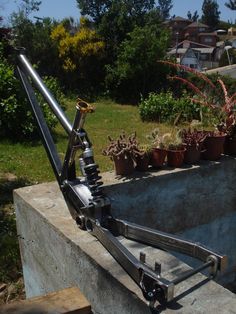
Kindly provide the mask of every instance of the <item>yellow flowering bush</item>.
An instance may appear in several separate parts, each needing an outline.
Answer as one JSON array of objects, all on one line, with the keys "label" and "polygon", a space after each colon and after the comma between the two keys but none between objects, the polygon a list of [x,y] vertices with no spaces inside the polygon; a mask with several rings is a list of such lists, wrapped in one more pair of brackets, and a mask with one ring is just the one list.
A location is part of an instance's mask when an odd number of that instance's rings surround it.
[{"label": "yellow flowering bush", "polygon": [[62,61],[64,70],[68,72],[73,71],[80,68],[81,63],[85,62],[88,57],[101,55],[103,53],[105,44],[100,38],[96,31],[90,28],[87,18],[82,17],[80,20],[80,25],[78,29],[72,34],[65,27],[62,23],[55,27],[52,32],[51,37],[57,44],[59,57]]}]

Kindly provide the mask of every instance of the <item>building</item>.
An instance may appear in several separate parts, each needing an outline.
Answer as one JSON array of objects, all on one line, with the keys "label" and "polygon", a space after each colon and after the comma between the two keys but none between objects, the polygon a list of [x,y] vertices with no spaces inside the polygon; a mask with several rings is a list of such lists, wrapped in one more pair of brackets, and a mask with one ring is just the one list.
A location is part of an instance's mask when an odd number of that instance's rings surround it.
[{"label": "building", "polygon": [[177,42],[182,42],[185,38],[185,31],[186,27],[192,23],[192,21],[181,17],[179,16],[177,16],[172,19],[165,22],[165,23],[167,26],[171,31],[172,36],[171,40],[171,44],[173,47],[176,43]]},{"label": "building", "polygon": [[180,64],[184,64],[190,66],[188,67],[194,68],[198,70],[213,68],[218,66],[217,53],[217,48],[206,45],[200,44],[196,42],[192,42],[188,40],[184,40],[184,41],[180,43],[175,47],[171,48],[167,54],[167,55],[171,56],[175,56],[177,60]]},{"label": "building", "polygon": [[218,66],[219,53],[216,51],[220,49],[217,46],[218,37],[217,32],[212,32],[209,26],[205,24],[198,22],[193,22],[189,20],[178,16],[170,20],[165,23],[171,31],[172,35],[172,39],[171,43],[172,47],[168,53],[168,55],[174,55],[181,64],[188,64],[192,67],[197,69],[212,68]]},{"label": "building", "polygon": [[217,43],[218,36],[216,32],[210,32],[208,26],[199,22],[193,22],[185,28],[184,33],[185,40],[186,39],[190,41],[195,42],[202,44],[208,45],[214,47],[216,46],[216,41]]},{"label": "building", "polygon": [[203,71],[202,70],[199,59],[199,53],[197,50],[190,48],[182,48],[182,49],[186,50],[182,55],[179,63],[185,66],[195,69],[199,71]]},{"label": "building", "polygon": [[234,27],[232,27],[228,29],[228,35],[231,36],[236,36],[236,28]]}]

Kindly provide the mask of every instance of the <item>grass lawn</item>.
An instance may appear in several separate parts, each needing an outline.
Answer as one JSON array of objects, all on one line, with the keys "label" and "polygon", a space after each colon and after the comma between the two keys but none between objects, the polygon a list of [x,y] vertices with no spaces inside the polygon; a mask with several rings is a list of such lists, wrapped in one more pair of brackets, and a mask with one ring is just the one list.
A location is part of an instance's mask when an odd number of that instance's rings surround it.
[{"label": "grass lawn", "polygon": [[[20,258],[12,197],[12,190],[25,185],[55,180],[55,178],[43,146],[39,140],[37,143],[14,143],[3,138],[0,142],[0,253],[0,287],[5,287],[0,294],[0,305],[4,303],[24,298],[24,291]],[[158,126],[162,132],[168,131],[168,126],[151,123],[143,123],[140,119],[137,107],[116,104],[108,100],[95,103],[95,113],[88,115],[85,126],[89,137],[93,144],[95,160],[99,165],[101,172],[107,171],[113,169],[113,165],[109,158],[102,155],[102,151],[108,143],[107,136],[117,137],[123,130],[130,134],[136,130],[140,143],[146,143],[146,135]],[[62,127],[58,125],[55,132],[56,145],[58,150],[59,155],[63,158],[66,148],[68,139]],[[66,116],[73,122],[75,111],[76,100],[68,100]]]},{"label": "grass lawn", "polygon": [[[168,126],[162,125],[157,125],[157,123],[143,123],[139,117],[138,108],[134,106],[119,105],[107,100],[95,103],[95,113],[88,115],[86,120],[85,127],[94,147],[95,160],[99,165],[101,172],[112,170],[113,166],[109,158],[102,155],[102,150],[107,145],[108,141],[107,136],[117,137],[123,129],[129,134],[136,131],[139,140],[142,144],[146,142],[146,135],[158,126],[163,132],[167,131]],[[43,146],[40,141],[36,144],[28,143],[13,143],[7,140],[2,140],[0,143],[0,173],[4,173],[9,172],[15,174],[19,178],[24,179],[28,182],[34,183],[54,180],[54,175],[50,166]],[[56,143],[59,155],[64,156],[67,143],[67,135],[59,124],[56,129]],[[72,121],[75,113],[75,107],[76,101],[68,101],[67,115],[70,121]]]}]

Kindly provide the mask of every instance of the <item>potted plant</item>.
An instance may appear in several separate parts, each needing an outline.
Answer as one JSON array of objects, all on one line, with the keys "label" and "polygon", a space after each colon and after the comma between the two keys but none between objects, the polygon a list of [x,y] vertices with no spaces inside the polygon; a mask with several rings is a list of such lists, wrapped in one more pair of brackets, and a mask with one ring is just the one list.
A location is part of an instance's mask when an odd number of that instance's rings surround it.
[{"label": "potted plant", "polygon": [[226,134],[224,146],[224,152],[229,155],[236,155],[236,125],[234,120],[234,124],[233,124],[225,130]]},{"label": "potted plant", "polygon": [[207,160],[215,161],[219,159],[224,152],[224,146],[226,135],[224,132],[220,132],[219,130],[214,130],[216,131],[205,131],[206,137],[204,141],[204,147],[203,145],[204,150],[202,154],[203,158]]},{"label": "potted plant", "polygon": [[150,159],[150,163],[154,168],[158,168],[162,166],[163,166],[164,163],[167,155],[166,145],[165,144],[165,140],[166,134],[162,135],[160,133],[159,129],[157,128],[153,130],[150,135],[147,136],[147,139],[150,141],[152,149],[151,147]]},{"label": "potted plant", "polygon": [[[214,118],[218,120],[216,125],[217,129],[211,132],[206,132],[205,149],[204,158],[215,160],[219,159],[224,149],[225,138],[227,138],[226,142],[231,141],[236,138],[234,132],[236,128],[234,128],[236,119],[235,118],[236,92],[231,96],[228,95],[227,89],[223,81],[220,79],[218,79],[215,85],[206,75],[188,67],[181,65],[175,64],[171,62],[165,61],[161,61],[162,63],[167,64],[185,72],[190,72],[199,78],[204,82],[204,85],[199,88],[195,85],[189,80],[185,78],[176,75],[168,78],[172,80],[178,80],[189,87],[194,93],[193,97],[190,100],[203,106],[208,108],[212,111]],[[207,153],[207,151],[212,144],[218,146],[218,149],[215,149],[213,156]],[[218,154],[216,154],[217,151],[218,150]]]},{"label": "potted plant", "polygon": [[151,149],[149,145],[138,145],[138,149],[135,150],[135,154],[136,170],[139,171],[147,171],[149,166],[151,151]]},{"label": "potted plant", "polygon": [[231,96],[229,96],[227,90],[223,81],[222,80],[218,80],[224,92],[224,105],[222,108],[222,117],[221,121],[217,126],[218,130],[226,134],[225,141],[224,149],[226,154],[232,155],[236,155],[236,117],[235,113],[236,101],[236,93],[235,93]]},{"label": "potted plant", "polygon": [[103,151],[103,155],[108,156],[113,160],[115,168],[115,171],[117,175],[128,175],[133,173],[135,164],[134,163],[136,154],[137,155],[138,150],[136,138],[136,133],[132,134],[133,135],[127,136],[123,131],[122,134],[117,138],[119,139],[114,139],[109,136],[108,137],[109,143],[107,147]]},{"label": "potted plant", "polygon": [[206,137],[207,136],[205,132],[194,129],[189,128],[187,129],[183,129],[181,132],[181,136],[185,149],[186,149],[184,158],[184,162],[187,164],[193,164],[197,163],[200,160],[203,144]]},{"label": "potted plant", "polygon": [[171,167],[181,167],[183,163],[184,159],[185,151],[185,146],[183,142],[180,133],[181,135],[181,130],[175,131],[177,130],[172,130],[171,133],[167,133],[165,136],[165,144],[167,148],[167,165]]}]

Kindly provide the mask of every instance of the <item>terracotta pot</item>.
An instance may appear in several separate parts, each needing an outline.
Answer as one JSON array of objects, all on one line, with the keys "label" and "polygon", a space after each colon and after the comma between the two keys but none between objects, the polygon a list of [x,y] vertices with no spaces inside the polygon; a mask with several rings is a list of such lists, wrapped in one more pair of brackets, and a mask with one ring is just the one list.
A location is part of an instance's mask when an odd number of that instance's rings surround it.
[{"label": "terracotta pot", "polygon": [[202,144],[203,143],[201,143],[198,148],[194,147],[186,147],[186,149],[184,157],[184,163],[189,164],[193,164],[198,163],[201,157],[201,153],[202,149],[201,150]]},{"label": "terracotta pot", "polygon": [[220,135],[216,136],[207,136],[204,142],[204,148],[205,150],[202,155],[204,159],[214,161],[219,159],[224,151],[224,149],[225,135]]},{"label": "terracotta pot", "polygon": [[230,155],[236,155],[236,137],[232,137],[226,136],[224,146],[224,150],[225,154]]},{"label": "terracotta pot", "polygon": [[113,159],[115,167],[115,171],[116,175],[128,175],[133,173],[134,171],[134,163],[132,158],[128,156],[128,158],[126,155],[126,159],[124,156],[119,156],[119,158],[115,157]]},{"label": "terracotta pot", "polygon": [[181,149],[183,150],[168,150],[167,153],[167,162],[168,166],[173,167],[179,167],[183,164],[185,152],[185,149]]},{"label": "terracotta pot", "polygon": [[139,171],[147,171],[149,166],[149,162],[150,158],[149,154],[145,154],[142,156],[138,156],[136,159],[136,170]]},{"label": "terracotta pot", "polygon": [[162,166],[163,166],[164,163],[167,155],[167,150],[159,148],[153,148],[152,151],[151,156],[150,163],[154,168],[158,168]]}]

